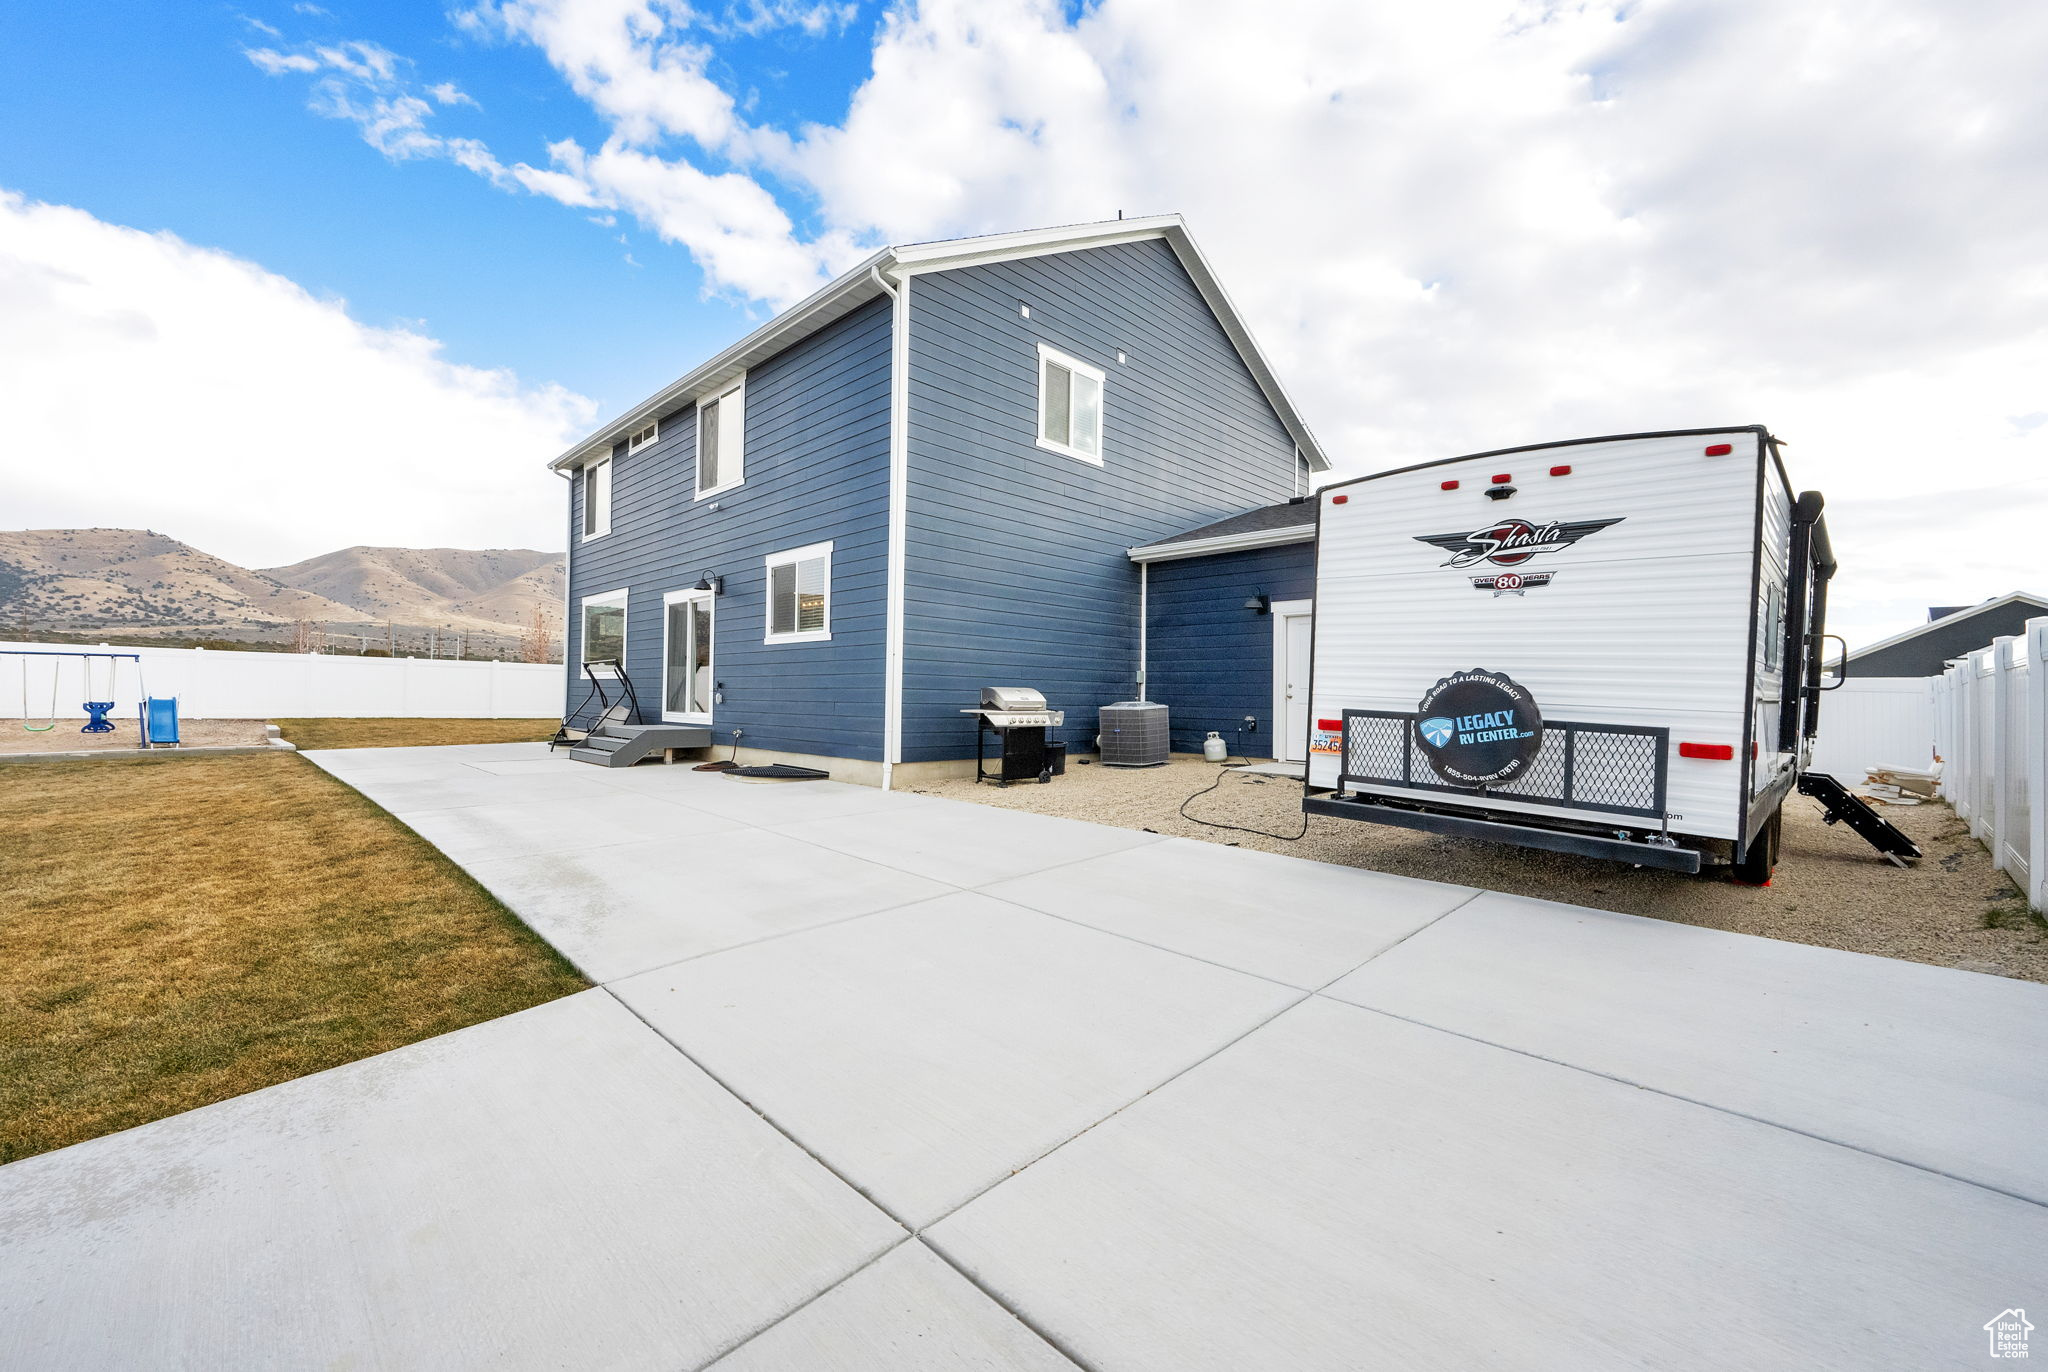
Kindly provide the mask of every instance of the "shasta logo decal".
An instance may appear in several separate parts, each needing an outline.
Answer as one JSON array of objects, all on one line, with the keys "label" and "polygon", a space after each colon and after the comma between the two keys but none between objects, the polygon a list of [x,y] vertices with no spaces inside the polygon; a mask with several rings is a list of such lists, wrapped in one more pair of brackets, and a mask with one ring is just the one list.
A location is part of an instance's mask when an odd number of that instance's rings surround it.
[{"label": "shasta logo decal", "polygon": [[1450,551],[1452,555],[1442,566],[1463,568],[1486,560],[1500,566],[1518,566],[1541,554],[1560,551],[1590,535],[1622,521],[1618,518],[1562,522],[1533,525],[1521,519],[1503,519],[1471,533],[1453,533],[1415,537],[1419,541]]}]

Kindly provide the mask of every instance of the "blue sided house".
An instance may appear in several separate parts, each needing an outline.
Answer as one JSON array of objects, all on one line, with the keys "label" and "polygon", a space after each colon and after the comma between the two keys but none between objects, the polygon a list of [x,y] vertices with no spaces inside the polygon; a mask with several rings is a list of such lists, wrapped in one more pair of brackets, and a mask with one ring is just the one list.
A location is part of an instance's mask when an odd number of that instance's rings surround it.
[{"label": "blue sided house", "polygon": [[1062,736],[1076,752],[1091,748],[1101,706],[1141,697],[1170,707],[1174,749],[1195,752],[1211,729],[1249,756],[1304,757],[1309,602],[1317,503],[1304,497],[1329,464],[1177,215],[886,248],[578,444],[551,465],[569,479],[568,656],[572,707],[588,688],[584,663],[621,663],[641,722],[703,729],[683,737],[748,763],[784,762],[880,786],[973,770],[980,691],[987,686],[1034,687],[1067,716]]}]

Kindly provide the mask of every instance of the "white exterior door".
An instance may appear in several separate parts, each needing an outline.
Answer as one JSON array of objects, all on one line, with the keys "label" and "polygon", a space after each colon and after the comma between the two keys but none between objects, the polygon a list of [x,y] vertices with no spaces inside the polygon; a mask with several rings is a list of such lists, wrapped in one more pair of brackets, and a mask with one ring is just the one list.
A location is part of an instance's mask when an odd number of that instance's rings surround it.
[{"label": "white exterior door", "polygon": [[665,596],[664,619],[665,645],[663,664],[663,721],[710,724],[712,716],[713,591],[674,591]]},{"label": "white exterior door", "polygon": [[1275,636],[1274,655],[1275,689],[1273,756],[1278,760],[1306,762],[1310,701],[1310,649],[1312,638],[1312,600],[1274,602],[1272,609]]}]

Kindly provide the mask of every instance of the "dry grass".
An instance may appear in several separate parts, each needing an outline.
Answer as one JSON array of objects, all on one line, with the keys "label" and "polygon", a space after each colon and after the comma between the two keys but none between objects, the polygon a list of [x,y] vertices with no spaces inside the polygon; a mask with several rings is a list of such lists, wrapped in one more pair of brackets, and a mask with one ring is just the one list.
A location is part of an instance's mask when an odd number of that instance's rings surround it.
[{"label": "dry grass", "polygon": [[275,719],[284,739],[303,749],[426,746],[542,741],[552,738],[559,722],[554,719],[465,719],[409,718],[367,719],[320,718],[316,719]]},{"label": "dry grass", "polygon": [[0,770],[0,1162],[76,1142],[380,1052],[553,999],[586,985],[573,969],[460,870],[378,808],[301,758],[277,753],[12,764]]}]

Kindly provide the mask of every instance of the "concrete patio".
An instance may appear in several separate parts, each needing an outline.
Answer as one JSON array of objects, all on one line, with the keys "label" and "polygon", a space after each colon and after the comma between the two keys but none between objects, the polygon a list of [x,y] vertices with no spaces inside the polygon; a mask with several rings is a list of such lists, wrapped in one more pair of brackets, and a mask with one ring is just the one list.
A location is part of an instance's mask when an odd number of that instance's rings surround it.
[{"label": "concrete patio", "polygon": [[580,966],[599,988],[421,1044],[0,1169],[0,1367],[345,1366],[795,1369],[1152,1369],[1969,1367],[1985,1359],[1984,1322],[2009,1307],[2048,1303],[2048,988],[973,805],[825,783],[751,785],[681,767],[585,768],[526,745],[307,753],[438,845]]}]

